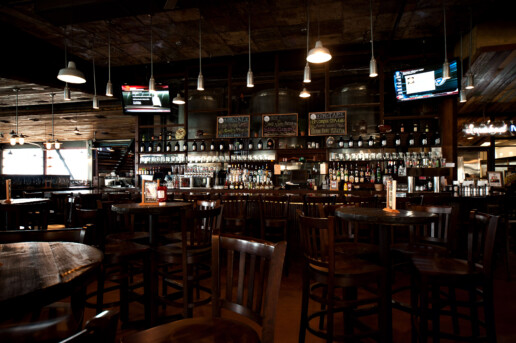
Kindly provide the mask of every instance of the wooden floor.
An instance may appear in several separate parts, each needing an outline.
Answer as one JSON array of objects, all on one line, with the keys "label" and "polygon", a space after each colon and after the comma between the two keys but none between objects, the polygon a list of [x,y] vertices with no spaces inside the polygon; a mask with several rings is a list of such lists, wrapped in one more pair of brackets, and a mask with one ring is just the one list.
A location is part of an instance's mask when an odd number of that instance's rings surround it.
[{"label": "wooden floor", "polygon": [[[301,268],[300,259],[290,259],[291,265],[288,276],[283,277],[276,323],[276,342],[289,343],[298,341],[301,299]],[[512,254],[511,258],[512,262],[512,281],[507,281],[505,270],[502,266],[501,259],[495,273],[495,306],[498,343],[516,342],[516,255]],[[393,328],[394,342],[410,342],[410,323],[408,314],[393,310]],[[132,302],[130,310],[130,320],[138,320],[143,318],[143,306]],[[116,336],[120,338],[140,330],[137,326],[120,327]],[[211,310],[209,305],[194,309],[194,316],[210,315]],[[323,341],[307,333],[306,342],[321,342]],[[86,319],[95,315],[94,310],[87,308]],[[179,309],[173,309],[169,307],[166,314],[179,313]],[[468,324],[462,324],[460,329],[469,330]],[[398,278],[398,282],[404,282],[404,278]],[[107,295],[109,300],[116,295]],[[408,293],[400,297],[408,298]],[[94,283],[90,287],[95,287]],[[446,326],[446,322],[441,325]]]}]

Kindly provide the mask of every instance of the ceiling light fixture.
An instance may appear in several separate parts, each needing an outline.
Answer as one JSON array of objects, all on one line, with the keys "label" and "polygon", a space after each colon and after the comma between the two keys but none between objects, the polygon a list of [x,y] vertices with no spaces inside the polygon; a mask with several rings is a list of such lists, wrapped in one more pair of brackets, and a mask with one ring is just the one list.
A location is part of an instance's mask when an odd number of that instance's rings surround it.
[{"label": "ceiling light fixture", "polygon": [[299,97],[302,98],[309,98],[311,95],[307,90],[305,86],[301,92],[300,91]]},{"label": "ceiling light fixture", "polygon": [[66,33],[65,36],[65,67],[59,70],[57,78],[64,82],[76,84],[82,84],[86,82],[84,74],[76,68],[75,62],[71,61],[67,61],[67,44]]},{"label": "ceiling light fixture", "polygon": [[68,83],[65,84],[64,93],[64,100],[66,101],[70,101],[71,99],[71,91],[68,85]]},{"label": "ceiling light fixture", "polygon": [[93,47],[93,42],[92,44],[92,53],[93,71],[93,77],[94,93],[92,105],[93,110],[94,109],[99,109],[99,101],[97,95],[96,83],[95,58],[95,53]]},{"label": "ceiling light fixture", "polygon": [[13,88],[13,90],[16,94],[16,105],[15,109],[16,127],[16,131],[15,133],[13,129],[10,133],[10,144],[14,146],[14,145],[18,144],[23,145],[25,136],[23,134],[19,134],[18,117],[18,98],[20,89],[18,88]]},{"label": "ceiling light fixture", "polygon": [[[463,44],[462,33],[461,31],[460,38],[460,52],[461,72],[461,81],[463,77]],[[467,102],[466,92],[465,89],[462,88],[462,84],[461,87],[461,89],[459,93],[459,101],[460,103],[464,103]]]},{"label": "ceiling light fixture", "polygon": [[473,58],[472,53],[473,53],[472,46],[472,9],[470,6],[470,20],[469,41],[469,59],[468,57],[469,62],[469,66],[468,71],[466,77],[466,89],[472,89],[475,87],[474,84],[474,75],[471,68],[472,58]]},{"label": "ceiling light fixture", "polygon": [[373,26],[372,5],[372,0],[370,0],[370,21],[371,41],[371,57],[369,69],[370,71],[369,77],[376,77],[378,76],[376,59],[375,60],[374,53],[374,49],[373,30]]},{"label": "ceiling light fixture", "polygon": [[445,80],[450,79],[450,66],[447,57],[447,44],[446,23],[446,18],[445,1],[443,0],[443,12],[444,32],[444,61],[443,65],[442,78]]},{"label": "ceiling light fixture", "polygon": [[150,31],[151,35],[150,48],[150,61],[151,75],[149,81],[149,92],[155,92],[155,80],[153,74],[153,40],[152,21],[152,15],[150,15]]},{"label": "ceiling light fixture", "polygon": [[199,73],[197,81],[197,90],[199,91],[203,91],[204,89],[204,80],[202,72],[202,19],[200,9],[199,7]]},{"label": "ceiling light fixture", "polygon": [[251,69],[251,19],[250,8],[250,4],[248,1],[248,49],[249,65],[249,69],[247,75],[246,82],[247,80],[247,87],[252,88],[250,87],[254,87],[254,78],[253,73]]},{"label": "ceiling light fixture", "polygon": [[111,39],[110,30],[108,30],[108,80],[106,86],[106,96],[112,97],[113,95],[113,88],[111,80]]},{"label": "ceiling light fixture", "polygon": [[317,17],[318,27],[318,38],[315,44],[315,47],[309,51],[307,58],[306,58],[308,62],[313,63],[323,63],[329,61],[332,57],[328,49],[324,47],[320,39],[320,13],[318,13],[318,19]]},{"label": "ceiling light fixture", "polygon": [[[307,39],[306,50],[307,54],[306,55],[308,59],[309,49],[309,43],[310,23],[309,8],[309,4],[307,0]],[[304,69],[303,82],[306,83],[310,83],[311,81],[311,72],[310,67],[308,61],[307,61]]]},{"label": "ceiling light fixture", "polygon": [[179,105],[184,105],[185,103],[185,101],[183,97],[181,97],[180,93],[177,93],[177,96],[173,98],[173,103]]},{"label": "ceiling light fixture", "polygon": [[51,93],[50,95],[52,100],[51,102],[52,120],[52,141],[48,141],[44,143],[45,146],[47,150],[51,150],[53,145],[57,151],[57,149],[60,149],[61,143],[59,142],[55,139],[54,124],[54,101],[55,93]]}]

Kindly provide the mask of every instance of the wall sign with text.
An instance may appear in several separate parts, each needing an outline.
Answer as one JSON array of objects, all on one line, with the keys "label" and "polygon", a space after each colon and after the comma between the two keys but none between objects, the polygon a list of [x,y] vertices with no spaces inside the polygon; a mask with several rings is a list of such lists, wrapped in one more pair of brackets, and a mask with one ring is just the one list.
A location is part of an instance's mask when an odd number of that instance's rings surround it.
[{"label": "wall sign with text", "polygon": [[262,115],[262,137],[282,137],[297,136],[298,128],[298,113],[290,113],[288,114],[266,114]]},{"label": "wall sign with text", "polygon": [[347,134],[347,116],[346,111],[335,111],[331,112],[315,112],[309,113],[309,136],[315,136],[338,135],[343,135]]},{"label": "wall sign with text", "polygon": [[250,134],[250,115],[239,115],[237,116],[221,116],[217,117],[217,138],[248,138]]}]

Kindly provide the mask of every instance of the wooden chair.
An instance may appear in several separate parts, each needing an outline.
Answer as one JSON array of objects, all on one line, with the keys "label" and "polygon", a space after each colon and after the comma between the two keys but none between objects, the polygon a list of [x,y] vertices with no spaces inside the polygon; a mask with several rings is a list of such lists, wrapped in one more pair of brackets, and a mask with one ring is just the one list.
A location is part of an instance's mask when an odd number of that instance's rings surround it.
[{"label": "wooden chair", "polygon": [[[387,314],[386,277],[386,269],[356,258],[342,257],[336,255],[334,243],[335,224],[334,217],[322,218],[306,217],[300,213],[299,221],[301,244],[305,259],[303,272],[302,291],[301,320],[299,338],[299,342],[305,342],[306,330],[318,337],[330,342],[334,340],[358,340],[367,337],[372,337],[380,341],[386,337],[387,327]],[[369,327],[359,318],[365,315],[376,314],[378,323],[376,328]],[[309,314],[309,300],[320,303],[321,309]],[[336,313],[341,313],[344,318],[344,325],[335,325]],[[335,327],[342,327],[344,332],[339,334],[334,331]],[[370,285],[376,285],[374,294],[370,292]],[[337,297],[337,289],[342,289],[342,297]],[[320,319],[318,327],[312,324],[316,319]],[[324,329],[324,320],[328,321]],[[358,292],[359,287],[365,291]]]},{"label": "wooden chair", "polygon": [[260,238],[274,241],[288,240],[288,221],[289,215],[290,195],[260,195],[259,206],[261,222]]},{"label": "wooden chair", "polygon": [[65,227],[71,227],[71,213],[72,207],[73,193],[52,193],[50,199],[51,204],[50,207],[50,215],[49,222],[54,225],[62,225]]},{"label": "wooden chair", "polygon": [[224,212],[222,216],[222,221],[221,228],[222,232],[227,233],[231,233],[245,235],[247,232],[247,213],[248,195],[243,195],[223,194],[221,197],[222,204],[224,205]]},{"label": "wooden chair", "polygon": [[328,195],[326,196],[307,195],[304,197],[303,204],[303,212],[306,216],[313,217],[319,217],[319,204],[328,205],[335,205],[337,197]]},{"label": "wooden chair", "polygon": [[119,315],[118,311],[112,310],[104,311],[97,315],[86,323],[84,329],[70,337],[63,340],[59,343],[88,343],[92,342],[101,343],[114,343],[115,341]]},{"label": "wooden chair", "polygon": [[[211,276],[211,270],[209,264],[209,259],[211,255],[211,241],[212,233],[218,231],[220,227],[220,218],[223,206],[210,209],[201,209],[197,208],[181,211],[181,241],[160,246],[154,249],[160,268],[160,273],[163,279],[163,286],[161,300],[164,306],[169,305],[183,308],[183,318],[193,317],[193,307],[209,303],[211,291],[199,283]],[[168,294],[168,287],[178,290],[175,292]],[[209,296],[200,298],[201,291]],[[196,297],[194,300],[194,288],[196,292]]]},{"label": "wooden chair", "polygon": [[[84,312],[84,290],[79,291],[72,296],[70,302],[57,302],[44,307],[21,318],[14,318],[11,320],[0,323],[0,342],[46,342],[53,341],[67,337],[78,331],[82,324]],[[0,243],[31,242],[48,242],[57,241],[83,243],[87,242],[88,232],[92,227],[86,227],[82,228],[73,228],[49,231],[45,230],[26,230],[0,231]]]},{"label": "wooden chair", "polygon": [[[212,267],[213,273],[212,284],[212,317],[205,317],[185,319],[155,327],[123,338],[123,343],[155,342],[153,343],[170,342],[252,342],[273,343],[274,339],[275,319],[281,281],[282,269],[286,247],[286,242],[272,243],[257,239],[227,234],[212,236]],[[230,311],[257,323],[261,328],[261,340],[257,332],[250,326],[241,321],[222,317],[225,311]],[[222,266],[222,261],[226,261],[226,266]],[[221,276],[225,271],[226,277]]]},{"label": "wooden chair", "polygon": [[[499,218],[500,217],[471,211],[468,229],[468,239],[467,260],[451,258],[438,258],[416,255],[411,258],[417,274],[413,279],[412,294],[411,300],[413,308],[416,308],[419,299],[419,327],[418,334],[421,342],[426,342],[428,336],[432,336],[435,342],[445,339],[450,340],[476,341],[485,340],[492,342],[496,342],[493,290],[493,262],[494,246]],[[459,318],[469,319],[471,326],[471,336],[467,337],[460,335],[458,322]],[[441,332],[440,320],[442,316],[452,316],[453,328],[453,333]],[[464,291],[468,296],[467,301],[459,301],[455,295],[458,290]],[[452,290],[452,296],[443,296],[442,286]],[[464,307],[469,308],[469,314],[463,313],[466,311],[455,311],[454,307]],[[480,306],[484,311],[484,321],[480,320],[478,314]],[[428,330],[428,320],[432,320],[432,331]],[[418,329],[413,315],[413,331]],[[479,327],[485,327],[485,333],[482,337]],[[447,310],[447,304],[452,310]]]}]

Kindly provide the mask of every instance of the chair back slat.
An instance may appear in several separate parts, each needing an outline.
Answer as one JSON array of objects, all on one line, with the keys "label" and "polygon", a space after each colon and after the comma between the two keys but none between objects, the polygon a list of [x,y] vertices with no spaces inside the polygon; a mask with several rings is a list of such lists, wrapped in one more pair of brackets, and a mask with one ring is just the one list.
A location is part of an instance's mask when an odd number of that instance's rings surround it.
[{"label": "chair back slat", "polygon": [[318,204],[329,205],[334,205],[336,201],[337,197],[329,195],[325,196],[306,195],[304,198],[303,207],[303,211],[306,216],[313,217],[319,217],[320,215],[319,208]]},{"label": "chair back slat", "polygon": [[379,198],[372,196],[366,197],[368,196],[351,196],[349,197],[345,197],[345,203],[349,205],[354,205],[357,207],[376,208],[379,206],[380,200]]},{"label": "chair back slat", "polygon": [[186,250],[197,249],[210,248],[212,235],[214,231],[218,230],[219,218],[222,211],[222,206],[211,209],[201,209],[197,208],[191,209],[187,209],[182,212],[181,225],[182,223],[182,241],[187,243],[182,245]]},{"label": "chair back slat", "polygon": [[481,267],[484,274],[488,277],[492,277],[494,260],[493,257],[496,235],[499,220],[499,216],[491,215],[473,210],[470,213],[470,218],[468,228],[468,264],[470,271],[474,271],[477,266]]},{"label": "chair back slat", "polygon": [[[274,343],[274,325],[283,265],[286,248],[286,242],[272,243],[257,239],[228,234],[213,235],[212,263],[213,277],[212,298],[213,316],[221,316],[221,308],[235,312],[252,320],[262,326],[262,343]],[[221,278],[219,264],[224,254],[227,263],[226,278]]]},{"label": "chair back slat", "polygon": [[451,236],[450,229],[455,223],[455,218],[456,212],[452,206],[424,205],[418,205],[408,204],[407,209],[409,210],[426,212],[436,214],[438,219],[426,225],[420,225],[411,227],[410,236],[410,241],[413,242],[428,243],[443,246],[452,249],[451,244]]},{"label": "chair back slat", "polygon": [[334,260],[334,217],[322,218],[307,217],[303,215],[299,215],[299,222],[301,241],[301,246],[305,257],[309,263],[323,267],[332,268]]}]

